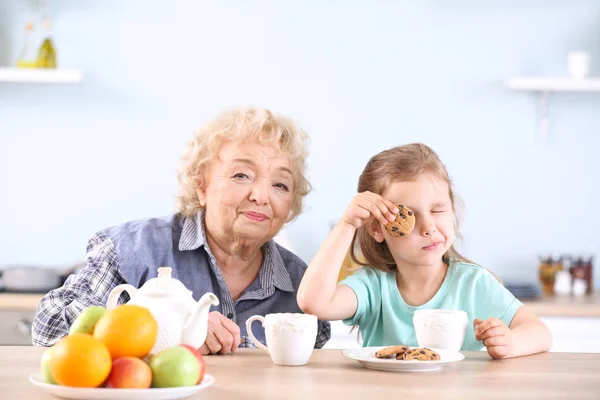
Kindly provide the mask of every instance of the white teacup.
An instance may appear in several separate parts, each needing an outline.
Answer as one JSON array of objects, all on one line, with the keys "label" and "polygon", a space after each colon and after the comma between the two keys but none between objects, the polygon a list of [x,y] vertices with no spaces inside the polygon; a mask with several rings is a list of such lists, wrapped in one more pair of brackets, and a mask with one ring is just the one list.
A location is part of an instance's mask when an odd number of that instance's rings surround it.
[{"label": "white teacup", "polygon": [[[318,327],[318,321],[316,316],[307,314],[295,313],[276,313],[274,314],[268,314],[264,317],[259,315],[255,315],[249,318],[246,322],[246,328],[248,334],[255,345],[269,353],[273,363],[280,365],[297,366],[306,365],[312,353],[316,339]],[[252,322],[259,320],[265,329],[266,346],[256,339],[252,331]]]},{"label": "white teacup", "polygon": [[419,347],[423,347],[443,349],[459,352],[461,350],[465,337],[468,320],[467,313],[459,310],[433,309],[427,309],[425,310],[418,310],[414,312],[413,320],[416,336]]}]

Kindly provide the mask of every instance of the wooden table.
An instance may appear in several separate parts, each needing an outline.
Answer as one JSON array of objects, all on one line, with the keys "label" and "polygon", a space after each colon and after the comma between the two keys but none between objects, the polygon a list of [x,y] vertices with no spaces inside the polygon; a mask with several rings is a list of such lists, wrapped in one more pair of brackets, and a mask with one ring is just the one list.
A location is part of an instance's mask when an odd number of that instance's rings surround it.
[{"label": "wooden table", "polygon": [[[307,366],[301,367],[283,367],[272,364],[268,355],[260,350],[243,349],[232,355],[207,357],[207,371],[217,379],[213,386],[197,394],[189,399],[322,399],[472,399],[485,400],[522,398],[527,399],[600,399],[600,354],[548,353],[522,358],[498,361],[491,360],[485,352],[465,352],[466,360],[445,367],[442,371],[429,373],[405,373],[376,371],[365,369],[356,362],[343,357],[339,350],[316,350]],[[44,349],[31,347],[0,347],[0,398],[5,399],[27,400],[31,399],[42,400],[56,399],[28,382],[28,376],[39,370],[39,360]]]}]

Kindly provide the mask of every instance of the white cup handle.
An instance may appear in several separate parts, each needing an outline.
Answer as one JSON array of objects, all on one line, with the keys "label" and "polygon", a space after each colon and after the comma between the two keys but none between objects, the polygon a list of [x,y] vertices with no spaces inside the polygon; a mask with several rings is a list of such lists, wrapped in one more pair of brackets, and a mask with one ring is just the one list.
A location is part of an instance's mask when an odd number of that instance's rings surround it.
[{"label": "white cup handle", "polygon": [[122,292],[124,291],[128,293],[131,299],[137,290],[135,287],[129,284],[121,284],[112,289],[109,295],[106,308],[108,309],[112,309],[116,307],[119,298]]},{"label": "white cup handle", "polygon": [[267,346],[263,345],[254,335],[252,331],[252,323],[255,321],[260,321],[262,326],[264,327],[265,322],[265,318],[262,316],[258,315],[254,315],[249,318],[246,322],[246,329],[249,336],[251,340],[257,348],[259,348],[267,352],[268,352],[268,350]]}]

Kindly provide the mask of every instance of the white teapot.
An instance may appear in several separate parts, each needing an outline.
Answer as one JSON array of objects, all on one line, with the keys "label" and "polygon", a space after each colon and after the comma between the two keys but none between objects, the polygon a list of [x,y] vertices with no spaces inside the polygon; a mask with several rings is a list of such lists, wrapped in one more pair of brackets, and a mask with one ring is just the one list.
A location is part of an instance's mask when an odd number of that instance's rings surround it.
[{"label": "white teapot", "polygon": [[185,287],[181,281],[171,277],[171,267],[160,267],[158,271],[158,277],[148,280],[139,290],[129,284],[122,284],[115,287],[108,296],[107,309],[115,308],[122,291],[128,292],[131,300],[126,304],[131,304],[145,307],[151,312],[158,324],[158,332],[156,341],[150,353],[155,354],[165,349],[181,344],[187,344],[195,348],[202,347],[207,335],[208,315],[211,305],[219,305],[219,299],[212,293],[205,293],[196,304],[192,296],[192,292]]}]

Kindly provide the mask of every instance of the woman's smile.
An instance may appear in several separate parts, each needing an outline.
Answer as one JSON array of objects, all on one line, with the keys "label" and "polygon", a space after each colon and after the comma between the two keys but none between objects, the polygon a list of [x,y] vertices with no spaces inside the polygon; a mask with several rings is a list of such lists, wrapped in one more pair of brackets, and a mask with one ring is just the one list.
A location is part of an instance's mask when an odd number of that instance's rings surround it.
[{"label": "woman's smile", "polygon": [[266,215],[261,213],[251,211],[247,211],[242,213],[244,216],[253,221],[259,222],[263,222],[269,219]]}]

